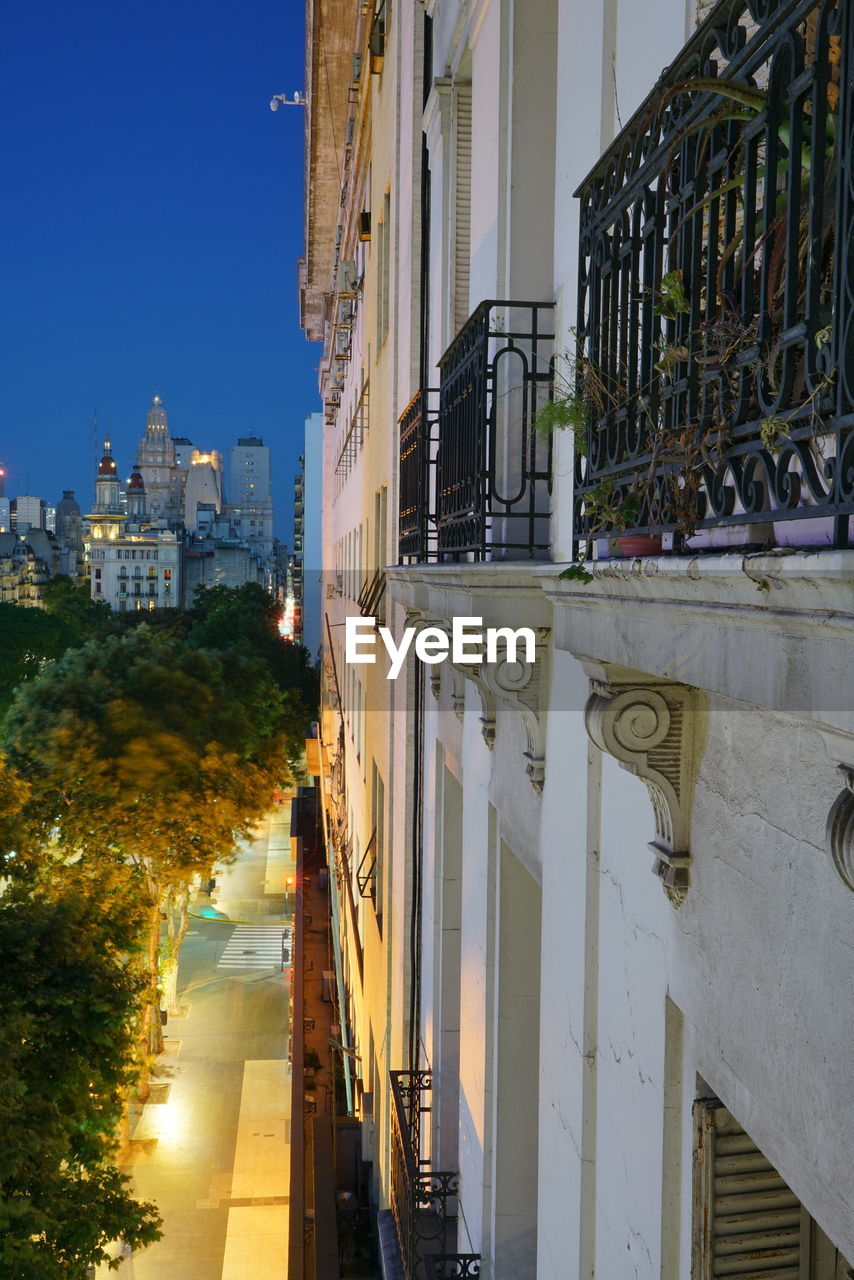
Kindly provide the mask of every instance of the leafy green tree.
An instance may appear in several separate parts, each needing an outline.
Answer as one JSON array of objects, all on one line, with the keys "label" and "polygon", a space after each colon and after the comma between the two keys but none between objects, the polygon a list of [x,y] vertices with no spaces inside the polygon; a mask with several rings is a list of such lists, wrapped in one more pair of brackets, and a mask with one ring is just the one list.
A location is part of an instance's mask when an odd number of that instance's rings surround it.
[{"label": "leafy green tree", "polygon": [[0,1131],[0,1275],[35,1280],[84,1280],[90,1265],[108,1261],[107,1245],[120,1237],[137,1249],[161,1236],[156,1207],[133,1199],[127,1181],[115,1167],[115,1131],[122,1110],[123,1094],[133,1068],[133,1038],[139,979],[128,958],[137,931],[135,898],[113,894],[108,902],[79,868],[68,867],[59,894],[13,888],[0,900]]},{"label": "leafy green tree", "polygon": [[[32,790],[28,810],[39,823],[30,842],[18,851],[23,873],[27,863],[44,863],[46,847],[63,856],[123,868],[134,878],[146,905],[146,1000],[139,1038],[157,1049],[163,1041],[154,1011],[159,998],[161,913],[197,874],[208,875],[214,862],[231,860],[236,840],[247,837],[283,780],[282,695],[259,662],[239,653],[210,654],[142,628],[70,652],[21,689],[6,719],[6,743],[12,764]],[[140,1092],[147,1095],[147,1074],[143,1070]],[[177,953],[166,958],[177,967]]]},{"label": "leafy green tree", "polygon": [[68,648],[80,642],[77,632],[60,617],[51,615],[38,608],[29,608],[7,603],[0,603],[0,720],[5,715],[18,685],[39,675],[45,662],[59,658]]},{"label": "leafy green tree", "polygon": [[285,697],[283,712],[287,756],[292,772],[299,772],[307,726],[316,715],[319,692],[318,677],[305,647],[283,641],[279,631],[280,607],[259,584],[248,583],[236,588],[218,586],[197,588],[195,595],[194,622],[188,638],[191,645],[215,651],[234,650],[251,654],[262,661]]},{"label": "leafy green tree", "polygon": [[56,575],[45,584],[43,599],[45,611],[61,619],[76,635],[80,642],[93,637],[103,631],[111,616],[111,610],[106,601],[93,600],[88,583],[76,584],[68,575]]}]

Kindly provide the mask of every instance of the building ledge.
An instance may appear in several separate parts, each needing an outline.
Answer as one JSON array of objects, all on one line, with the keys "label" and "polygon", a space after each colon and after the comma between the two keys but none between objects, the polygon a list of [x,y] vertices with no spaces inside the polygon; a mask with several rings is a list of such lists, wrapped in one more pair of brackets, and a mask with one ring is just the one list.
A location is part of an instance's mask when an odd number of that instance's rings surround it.
[{"label": "building ledge", "polygon": [[393,1215],[390,1210],[381,1210],[377,1216],[377,1229],[382,1280],[404,1280],[404,1273],[398,1244]]},{"label": "building ledge", "polygon": [[788,551],[770,553],[616,560],[588,563],[585,567],[593,576],[590,582],[561,579],[565,565],[544,566],[534,571],[554,609],[553,632],[555,648],[589,661],[605,663],[685,684],[745,703],[801,717],[854,735],[854,700],[844,697],[854,634],[854,550]]}]

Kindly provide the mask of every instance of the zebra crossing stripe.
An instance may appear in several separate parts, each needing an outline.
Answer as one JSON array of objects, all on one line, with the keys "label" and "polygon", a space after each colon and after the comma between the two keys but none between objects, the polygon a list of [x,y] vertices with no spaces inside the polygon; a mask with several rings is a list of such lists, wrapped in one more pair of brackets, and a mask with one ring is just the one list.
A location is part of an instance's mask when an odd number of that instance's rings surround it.
[{"label": "zebra crossing stripe", "polygon": [[252,969],[278,967],[283,963],[283,933],[285,937],[284,952],[288,955],[285,964],[289,962],[292,945],[292,929],[284,929],[280,926],[261,926],[238,925],[227,942],[217,966],[218,969]]}]

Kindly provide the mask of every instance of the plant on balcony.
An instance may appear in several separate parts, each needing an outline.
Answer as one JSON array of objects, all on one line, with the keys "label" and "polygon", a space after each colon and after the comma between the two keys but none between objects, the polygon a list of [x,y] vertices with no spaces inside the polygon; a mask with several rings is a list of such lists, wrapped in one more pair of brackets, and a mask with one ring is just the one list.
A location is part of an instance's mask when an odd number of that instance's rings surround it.
[{"label": "plant on balcony", "polygon": [[[586,446],[576,464],[576,536],[583,540],[601,531],[664,529],[689,538],[699,526],[785,519],[791,515],[844,514],[851,490],[850,373],[844,309],[835,295],[840,268],[837,246],[848,240],[851,219],[841,121],[852,91],[838,11],[818,3],[778,22],[756,18],[753,6],[731,0],[727,25],[707,25],[676,62],[670,83],[657,91],[582,186],[579,310],[576,390],[586,421]],[[607,406],[587,394],[590,364],[610,394]],[[580,439],[578,404],[553,426],[571,425]]]}]

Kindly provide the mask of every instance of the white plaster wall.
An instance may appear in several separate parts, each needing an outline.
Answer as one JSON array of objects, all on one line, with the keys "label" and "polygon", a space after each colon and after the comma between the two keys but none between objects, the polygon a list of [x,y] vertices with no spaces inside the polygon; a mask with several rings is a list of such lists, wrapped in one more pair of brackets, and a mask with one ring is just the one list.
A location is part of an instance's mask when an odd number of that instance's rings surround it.
[{"label": "white plaster wall", "polygon": [[501,33],[501,5],[497,0],[487,6],[471,45],[472,63],[472,149],[471,260],[469,297],[471,310],[483,299],[499,296],[500,175],[508,139],[502,125],[498,86],[505,81]]},{"label": "white plaster wall", "polygon": [[841,785],[815,732],[794,720],[715,700],[709,719],[709,742],[696,792],[693,826],[693,887],[679,917],[670,981],[693,1026],[699,1059],[698,1068],[845,1255],[854,1258],[854,1176],[850,1156],[854,1141],[854,1064],[851,1053],[854,1019],[851,992],[854,987],[854,895],[840,881],[823,847],[825,820]]},{"label": "white plaster wall", "polygon": [[480,735],[479,700],[468,681],[463,732],[464,780],[463,817],[462,917],[464,922],[461,944],[459,1169],[461,1187],[460,1208],[472,1249],[479,1250],[483,1232],[482,1190],[485,1178],[485,1122],[485,1068],[489,1015],[490,989],[488,924],[490,915],[489,886],[494,884],[495,849],[489,845],[488,797],[491,762],[489,752]]},{"label": "white plaster wall", "polygon": [[655,835],[652,811],[645,785],[620,768],[611,756],[602,758],[601,946],[598,1009],[598,1138],[596,1156],[596,1273],[617,1280],[642,1280],[660,1273],[661,1178],[664,1028],[668,940],[673,928],[674,912],[650,871],[652,856],[645,843]]},{"label": "white plaster wall", "polygon": [[[588,745],[580,711],[556,710],[549,715],[546,744],[547,767],[542,804],[542,964],[541,987],[538,1261],[538,1280],[567,1280],[577,1274],[581,1218],[581,1186],[583,1134],[582,1101],[585,1073],[585,946],[589,938],[586,924]],[[567,705],[583,706],[588,683],[578,663],[566,653],[554,652],[553,682],[567,691]]]},{"label": "white plaster wall", "polygon": [[[851,1060],[854,897],[841,883],[822,847],[825,816],[840,787],[814,732],[795,721],[717,699],[710,710],[707,745],[695,794],[692,839],[692,885],[683,908],[674,912],[650,871],[653,813],[644,785],[607,756],[602,758],[599,958],[573,943],[581,923],[581,847],[565,860],[554,856],[547,833],[552,825],[567,833],[568,777],[558,797],[550,775],[543,802],[543,1029],[542,1034],[539,1277],[568,1276],[565,1248],[575,1249],[575,1223],[566,1224],[566,1203],[582,1203],[577,1232],[583,1238],[585,1213],[594,1212],[596,1273],[617,1279],[661,1274],[666,997],[671,997],[687,1021],[680,1166],[670,1174],[681,1187],[680,1266],[687,1267],[691,1247],[690,1110],[699,1074],[712,1086],[842,1252],[852,1255],[850,1152],[854,1134],[850,1105],[854,1076]],[[578,1064],[584,980],[597,994],[595,1093],[588,1091],[581,1120],[584,1069]],[[583,744],[580,717],[554,712],[550,719],[549,758],[577,759]],[[594,1204],[580,1185],[579,1162],[585,1124],[596,1129]],[[563,987],[549,976],[548,955],[560,954]],[[575,1044],[570,1053],[558,1035],[562,1016]],[[556,678],[572,680],[572,668],[556,656]],[[563,1119],[562,1133],[552,1123],[556,1113]]]}]

